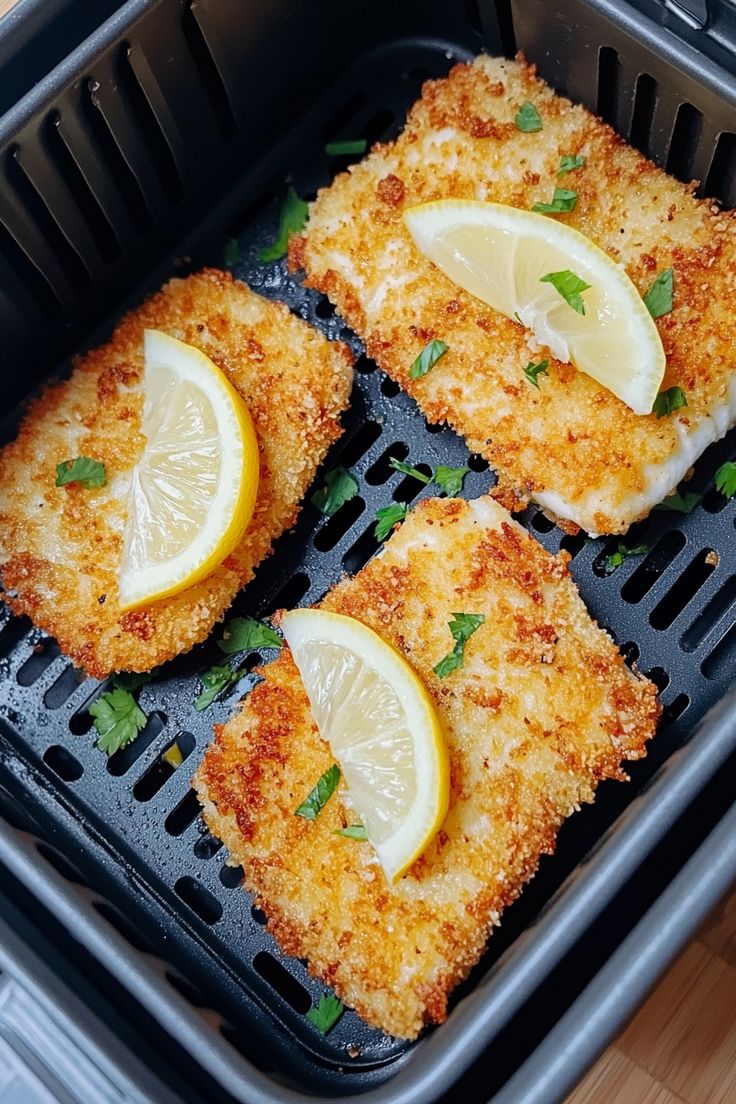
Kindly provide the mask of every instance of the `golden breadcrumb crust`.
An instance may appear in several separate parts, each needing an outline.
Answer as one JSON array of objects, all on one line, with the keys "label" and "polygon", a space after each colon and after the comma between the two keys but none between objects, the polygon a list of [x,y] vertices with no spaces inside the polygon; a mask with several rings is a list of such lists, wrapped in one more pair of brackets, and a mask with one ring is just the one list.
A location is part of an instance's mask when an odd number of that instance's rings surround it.
[{"label": "golden breadcrumb crust", "polygon": [[[116,670],[145,671],[204,640],[279,535],[295,523],[299,504],[330,444],[341,434],[340,415],[347,405],[352,382],[351,357],[345,345],[331,344],[278,303],[266,301],[226,273],[209,268],[185,279],[175,279],[121,321],[109,342],[77,359],[71,379],[46,389],[29,407],[16,440],[0,452],[0,574],[9,606],[55,637],[64,652],[98,679]],[[260,481],[254,515],[241,544],[209,577],[180,594],[120,615],[117,581],[126,513],[125,498],[131,471],[143,451],[142,418],[143,328],[157,328],[201,349],[224,371],[250,407],[259,443]],[[103,488],[87,490],[78,485],[55,487],[56,463],[82,454],[104,462],[109,483]]]},{"label": "golden breadcrumb crust", "polygon": [[[622,532],[669,492],[709,441],[698,438],[687,457],[681,440],[714,405],[727,406],[734,385],[734,326],[732,306],[736,285],[735,222],[658,169],[589,112],[553,92],[524,62],[485,57],[454,67],[447,79],[427,81],[397,141],[375,146],[369,156],[340,175],[312,203],[306,236],[291,239],[291,266],[305,268],[308,283],[328,295],[365,343],[369,355],[417,401],[430,421],[450,423],[526,497],[557,494],[569,507],[550,511],[597,533]],[[639,416],[585,374],[552,359],[538,390],[524,378],[524,365],[541,357],[530,353],[525,330],[462,290],[416,250],[401,219],[405,207],[443,198],[486,200],[528,209],[537,201],[550,201],[556,185],[578,192],[577,206],[562,220],[584,233],[624,267],[642,294],[662,269],[674,267],[675,310],[656,321],[668,360],[662,388],[682,387],[689,405],[669,417]],[[425,377],[409,379],[409,366],[432,338],[444,340],[450,349]],[[530,99],[544,121],[542,131],[524,134],[513,124],[518,105]],[[557,177],[561,155],[583,154],[585,168]],[[734,416],[726,411],[710,429],[709,440],[722,436]]]},{"label": "golden breadcrumb crust", "polygon": [[[313,723],[295,665],[286,645],[275,662],[260,669],[263,678],[217,735],[194,779],[209,829],[227,844],[230,862],[243,864],[246,884],[268,916],[270,930],[286,953],[308,960],[309,968],[371,1024],[397,1036],[414,1038],[425,1023],[445,1020],[449,993],[479,958],[494,925],[536,871],[541,854],[552,853],[562,820],[592,798],[599,779],[625,779],[621,761],[642,757],[660,711],[654,685],[629,670],[609,637],[591,620],[569,576],[566,554],[548,555],[490,496],[470,502],[454,499],[423,500],[375,558],[354,577],[340,582],[321,603],[322,607],[358,618],[402,652],[425,682],[441,716],[452,762],[449,815],[429,848],[394,887],[387,884],[370,844],[336,836],[333,830],[356,819],[337,793],[314,822],[295,816],[293,812],[334,759]],[[485,613],[486,621],[468,640],[463,667],[441,681],[431,669],[453,646],[448,623],[455,612]]]}]

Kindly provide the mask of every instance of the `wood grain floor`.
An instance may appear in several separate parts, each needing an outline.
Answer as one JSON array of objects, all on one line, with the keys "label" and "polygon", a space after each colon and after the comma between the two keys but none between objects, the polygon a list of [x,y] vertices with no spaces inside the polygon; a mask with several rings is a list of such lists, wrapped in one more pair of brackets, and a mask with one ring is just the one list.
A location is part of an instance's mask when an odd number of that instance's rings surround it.
[{"label": "wood grain floor", "polygon": [[711,916],[692,943],[677,960],[615,1043],[605,1052],[571,1096],[566,1104],[736,1104],[736,891]]}]

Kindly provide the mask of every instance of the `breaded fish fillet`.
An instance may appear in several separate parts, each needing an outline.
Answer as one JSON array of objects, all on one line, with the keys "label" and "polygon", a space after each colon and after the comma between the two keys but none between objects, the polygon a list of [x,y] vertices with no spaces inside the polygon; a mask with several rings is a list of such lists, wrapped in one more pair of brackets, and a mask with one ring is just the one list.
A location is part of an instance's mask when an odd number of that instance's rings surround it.
[{"label": "breaded fish fillet", "polygon": [[[660,711],[654,686],[629,670],[609,637],[591,620],[570,578],[565,554],[549,555],[489,496],[470,502],[454,499],[422,501],[383,549],[356,577],[340,582],[320,605],[363,621],[403,653],[424,680],[442,717],[451,759],[450,811],[434,841],[396,885],[387,884],[370,844],[336,836],[335,829],[356,819],[337,793],[314,822],[295,816],[293,812],[334,758],[314,725],[295,665],[286,645],[276,661],[260,670],[263,678],[217,735],[194,779],[208,826],[227,845],[231,862],[244,865],[245,882],[269,917],[269,928],[286,953],[307,959],[312,972],[330,986],[369,1023],[397,1036],[414,1038],[425,1023],[444,1021],[449,993],[479,959],[493,926],[536,871],[541,854],[553,852],[559,825],[584,802],[591,802],[599,779],[625,777],[621,761],[642,757]],[[448,623],[456,611],[485,613],[485,621],[466,644],[464,666],[443,680],[431,670],[453,645]]]},{"label": "breaded fish fillet", "polygon": [[[115,670],[145,671],[187,650],[206,637],[278,537],[294,523],[301,500],[330,444],[341,434],[340,415],[347,405],[353,377],[347,347],[329,342],[279,304],[262,299],[223,271],[205,270],[186,279],[175,279],[121,321],[109,342],[79,358],[70,380],[49,388],[30,405],[16,440],[0,452],[0,574],[9,606],[55,637],[64,652],[98,679]],[[174,596],[124,614],[119,612],[117,579],[126,513],[125,500],[132,470],[145,444],[140,429],[142,408],[143,330],[157,328],[205,351],[225,372],[249,406],[259,443],[260,481],[254,515],[241,544],[207,579]],[[56,464],[80,455],[104,462],[109,482],[103,488],[87,490],[78,485],[55,487]]]},{"label": "breaded fish fillet", "polygon": [[[496,467],[503,481],[538,502],[553,517],[573,522],[592,533],[621,533],[673,490],[708,444],[724,435],[736,418],[736,377],[733,354],[736,331],[732,307],[736,276],[736,223],[649,162],[588,111],[557,95],[524,63],[482,56],[472,64],[457,65],[446,80],[427,81],[399,139],[379,147],[321,191],[311,208],[306,237],[292,239],[291,263],[306,269],[308,283],[326,293],[365,342],[368,354],[417,401],[429,420],[451,424]],[[463,291],[416,250],[402,221],[402,210],[414,204],[450,197],[500,202],[529,210],[536,201],[550,202],[556,185],[577,191],[577,206],[562,217],[622,264],[642,294],[658,273],[672,265],[675,282],[674,310],[657,322],[668,360],[662,389],[680,386],[689,405],[666,417],[640,416],[575,367],[552,360],[538,390],[524,378],[523,367],[540,356],[530,353],[524,329]],[[432,338],[443,340],[450,349],[425,377],[411,381],[409,366]],[[519,105],[530,100],[541,114],[543,130],[533,133],[520,132],[513,122]],[[583,154],[586,167],[559,177],[561,156]]]}]

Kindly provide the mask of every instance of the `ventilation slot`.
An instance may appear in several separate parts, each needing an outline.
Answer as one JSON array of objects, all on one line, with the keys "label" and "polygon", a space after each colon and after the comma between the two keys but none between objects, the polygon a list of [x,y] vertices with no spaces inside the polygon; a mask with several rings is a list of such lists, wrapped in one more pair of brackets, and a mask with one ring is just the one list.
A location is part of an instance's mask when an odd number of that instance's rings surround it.
[{"label": "ventilation slot", "polygon": [[88,883],[79,870],[68,858],[53,846],[42,841],[36,841],[35,846],[38,853],[59,873],[68,881],[83,886],[88,886]]},{"label": "ventilation slot", "polygon": [[582,531],[575,535],[565,535],[560,542],[560,549],[565,551],[570,555],[571,561],[575,558],[585,546],[588,539],[585,533]]},{"label": "ventilation slot", "polygon": [[99,84],[94,81],[88,81],[81,99],[82,111],[97,146],[107,167],[107,178],[115,182],[126,209],[136,228],[141,233],[145,232],[153,226],[153,219],[136,176],[114,138],[97,95]]},{"label": "ventilation slot", "polygon": [[326,296],[322,296],[318,301],[315,308],[315,315],[322,320],[326,320],[333,317],[336,309],[334,305]]},{"label": "ventilation slot", "polygon": [[89,228],[102,258],[109,263],[118,258],[122,252],[119,241],[83,175],[62,138],[60,130],[60,117],[56,113],[49,121],[47,130],[50,148],[59,171],[65,182],[70,194],[74,197],[79,212]]},{"label": "ventilation slot", "polygon": [[670,677],[667,671],[663,668],[658,666],[653,668],[646,673],[646,677],[650,679],[654,684],[661,695],[670,683]]},{"label": "ventilation slot", "polygon": [[659,726],[660,732],[673,724],[685,711],[690,703],[689,695],[682,693],[674,698],[672,702],[664,706]]},{"label": "ventilation slot", "polygon": [[383,108],[374,114],[361,129],[360,136],[366,139],[369,147],[378,140],[386,140],[394,136],[394,131],[398,129],[398,122],[393,111],[387,108]]},{"label": "ventilation slot", "polygon": [[640,73],[636,81],[634,103],[630,131],[630,141],[633,146],[646,153],[649,143],[651,125],[656,101],[657,85],[655,80],[647,73]]},{"label": "ventilation slot", "polygon": [[396,382],[387,376],[382,379],[380,387],[382,395],[388,398],[395,398],[400,392],[401,388]]},{"label": "ventilation slot", "polygon": [[92,903],[96,911],[122,935],[130,945],[140,952],[153,955],[160,952],[153,945],[128,918],[107,901],[95,900]]},{"label": "ventilation slot", "polygon": [[138,132],[142,134],[153,167],[161,184],[165,197],[171,205],[181,201],[183,194],[182,184],[172,152],[164,133],[133,68],[133,58],[129,48],[125,48],[121,60],[119,71],[121,81],[128,94],[131,105],[137,117]]},{"label": "ventilation slot", "polygon": [[706,657],[701,666],[702,671],[707,679],[716,680],[733,677],[734,665],[736,654],[736,623],[732,623],[723,637],[715,646],[709,656]]},{"label": "ventilation slot", "polygon": [[[406,475],[394,490],[393,495],[394,500],[400,503],[409,504],[423,490],[426,484],[412,475]],[[425,464],[421,464],[416,465],[418,471],[431,475],[431,469]]]},{"label": "ventilation slot", "polygon": [[17,672],[17,682],[24,687],[29,687],[35,683],[60,654],[60,650],[56,642],[51,639],[35,645],[32,655],[26,660]]},{"label": "ventilation slot", "polygon": [[176,837],[181,836],[197,817],[201,811],[201,807],[195,792],[191,788],[185,796],[166,818],[164,825],[166,832],[170,835]]},{"label": "ventilation slot", "polygon": [[271,616],[277,609],[291,609],[297,606],[309,589],[310,579],[305,573],[300,572],[291,577],[277,593],[268,606],[268,612],[263,616]]},{"label": "ventilation slot", "polygon": [[480,473],[489,470],[489,463],[483,456],[474,453],[470,455],[467,461],[467,466],[474,472]]},{"label": "ventilation slot", "polygon": [[0,657],[7,657],[27,634],[30,628],[30,622],[25,618],[19,618],[11,617],[0,632]]},{"label": "ventilation slot", "polygon": [[44,696],[44,704],[47,709],[54,710],[62,706],[86,679],[85,672],[68,665],[46,692]]},{"label": "ventilation slot", "polygon": [[170,742],[155,761],[136,782],[133,788],[133,797],[142,803],[151,800],[162,788],[194,750],[195,742],[193,735],[188,732],[180,732],[174,741]]},{"label": "ventilation slot", "polygon": [[[353,366],[355,372],[361,375],[367,375],[373,373],[377,367],[374,361],[365,356],[365,354],[361,354],[356,361]],[[380,434],[380,426],[379,429]]]},{"label": "ventilation slot", "polygon": [[716,594],[709,601],[682,636],[681,645],[685,652],[694,652],[707,637],[726,614],[732,615],[731,608],[736,600],[736,576],[731,576]]},{"label": "ventilation slot", "polygon": [[222,847],[222,842],[208,832],[204,832],[195,843],[193,848],[194,856],[203,861],[208,861],[215,856]]},{"label": "ventilation slot", "polygon": [[404,442],[394,442],[385,449],[374,463],[365,473],[365,481],[371,485],[381,485],[386,483],[395,472],[389,462],[393,459],[406,463],[409,453],[409,447]]},{"label": "ventilation slot", "polygon": [[63,313],[62,303],[46,279],[2,223],[0,223],[0,252],[7,260],[18,280],[27,290],[42,312],[51,319],[59,318]]},{"label": "ventilation slot", "polygon": [[198,988],[191,982],[180,975],[169,970],[165,970],[165,976],[167,980],[177,992],[181,995],[193,1006],[197,1008],[211,1008],[214,1002],[208,1000]]},{"label": "ventilation slot", "polygon": [[375,519],[370,525],[353,544],[344,555],[342,560],[343,566],[348,573],[352,575],[361,569],[375,553],[381,544],[374,535]]},{"label": "ventilation slot", "polygon": [[[676,529],[665,534],[639,565],[621,589],[621,595],[624,600],[633,604],[638,603],[645,596],[674,560],[686,543],[686,537]],[[636,546],[638,539],[630,535],[628,539],[628,547]]]},{"label": "ventilation slot", "polygon": [[178,879],[174,886],[174,890],[181,900],[202,920],[209,925],[215,924],[222,916],[223,909],[219,901],[200,883],[190,876],[185,876]]},{"label": "ventilation slot", "polygon": [[261,951],[253,958],[253,965],[258,973],[297,1013],[304,1015],[310,1008],[312,1003],[308,992],[274,957],[267,952]]},{"label": "ventilation slot", "polygon": [[706,195],[712,196],[720,201],[725,207],[730,208],[736,205],[736,134],[724,132],[719,135],[710,168],[708,172],[704,191]]},{"label": "ventilation slot", "polygon": [[692,168],[697,151],[699,141],[702,130],[702,114],[689,103],[682,103],[679,107],[676,118],[666,165],[667,171],[686,183],[690,181],[692,174]]},{"label": "ventilation slot", "polygon": [[66,782],[73,782],[82,777],[83,767],[72,753],[60,745],[52,745],[43,753],[43,760],[59,778]]},{"label": "ventilation slot", "polygon": [[639,658],[640,652],[638,645],[634,642],[630,641],[622,645],[620,650],[625,662],[629,668],[632,668]]},{"label": "ventilation slot", "polygon": [[680,575],[676,581],[651,612],[649,620],[653,628],[660,630],[668,629],[701,588],[715,569],[712,550],[705,549],[700,552]]},{"label": "ventilation slot", "polygon": [[537,511],[531,519],[531,524],[535,531],[544,534],[548,533],[555,528],[555,524],[541,511]]},{"label": "ventilation slot", "polygon": [[233,109],[219,70],[197,19],[196,12],[191,5],[183,12],[182,30],[200,76],[201,83],[211,111],[214,117],[223,140],[227,142],[232,140],[237,130]]},{"label": "ventilation slot", "polygon": [[362,514],[365,509],[365,501],[358,495],[343,504],[319,531],[314,538],[314,547],[321,552],[326,552],[334,548]]},{"label": "ventilation slot", "polygon": [[358,91],[344,103],[322,130],[322,137],[325,143],[329,142],[342,135],[343,129],[355,118],[358,113],[368,102],[368,95],[363,91]]},{"label": "ventilation slot", "polygon": [[223,865],[220,869],[219,874],[219,879],[222,885],[228,889],[234,889],[240,886],[243,881],[244,872],[242,866]]},{"label": "ventilation slot", "polygon": [[376,421],[371,420],[363,423],[357,431],[343,447],[339,457],[340,464],[348,469],[365,455],[381,434],[382,428]]},{"label": "ventilation slot", "polygon": [[107,761],[107,769],[110,774],[116,777],[124,775],[134,764],[162,731],[168,721],[166,715],[160,711],[154,711],[149,716],[146,724],[134,740],[125,747],[111,755]]},{"label": "ventilation slot", "polygon": [[261,909],[255,906],[251,907],[251,917],[259,926],[266,926],[268,919],[266,913]]},{"label": "ventilation slot", "polygon": [[599,51],[598,66],[598,86],[597,113],[607,122],[612,124],[615,120],[619,90],[620,68],[617,52],[609,47],[601,47]]}]

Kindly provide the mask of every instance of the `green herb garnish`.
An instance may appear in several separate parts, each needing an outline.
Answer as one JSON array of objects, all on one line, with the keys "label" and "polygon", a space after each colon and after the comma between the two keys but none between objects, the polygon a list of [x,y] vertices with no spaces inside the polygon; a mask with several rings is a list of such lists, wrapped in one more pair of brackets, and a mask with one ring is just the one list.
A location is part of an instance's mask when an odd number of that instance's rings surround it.
[{"label": "green herb garnish", "polygon": [[340,1018],[344,1011],[344,1006],[341,1000],[335,996],[326,994],[321,996],[318,1004],[306,1013],[306,1017],[324,1036],[328,1033]]},{"label": "green herb garnish", "polygon": [[732,498],[736,493],[736,463],[730,461],[726,461],[720,466],[715,475],[715,483],[716,489],[728,498]]},{"label": "green herb garnish", "polygon": [[457,467],[455,468],[443,465],[438,465],[434,477],[434,481],[442,491],[449,497],[454,497],[462,490],[464,479],[470,469],[466,466]]},{"label": "green herb garnish", "polygon": [[234,266],[239,262],[241,255],[239,243],[234,237],[227,240],[223,249],[223,259],[225,266],[230,268]]},{"label": "green herb garnish", "polygon": [[148,718],[129,691],[119,688],[115,688],[103,694],[88,709],[94,721],[94,726],[100,736],[96,746],[109,756],[131,743],[145,726]]},{"label": "green herb garnish", "polygon": [[579,169],[585,166],[586,162],[586,158],[578,154],[573,155],[563,155],[560,159],[560,164],[556,175],[560,176],[572,171]]},{"label": "green herb garnish", "polygon": [[365,154],[368,144],[365,138],[336,140],[326,144],[325,151],[328,156],[357,155]]},{"label": "green herb garnish", "polygon": [[525,378],[535,387],[539,389],[538,375],[543,373],[547,373],[549,365],[549,360],[545,359],[537,363],[529,362],[524,369]]},{"label": "green herb garnish", "polygon": [[536,107],[529,101],[525,101],[518,109],[514,121],[518,130],[525,132],[536,132],[541,130],[543,125],[541,117]]},{"label": "green herb garnish", "polygon": [[234,684],[248,672],[241,668],[232,669],[228,666],[214,666],[201,676],[203,689],[194,702],[194,706],[197,711],[202,711],[209,707],[218,695]]},{"label": "green herb garnish", "polygon": [[655,506],[655,510],[662,511],[678,512],[689,515],[701,500],[702,495],[692,492],[681,492],[678,490]]},{"label": "green herb garnish", "polygon": [[535,203],[532,207],[532,211],[547,214],[553,214],[566,213],[574,210],[577,202],[577,193],[571,190],[557,187],[554,190],[552,201],[548,203],[542,202]]},{"label": "green herb garnish", "polygon": [[679,409],[688,405],[685,394],[679,386],[675,386],[659,393],[656,397],[653,404],[652,411],[660,418],[670,414]]},{"label": "green herb garnish", "polygon": [[610,574],[621,566],[626,559],[635,556],[641,556],[647,554],[650,550],[650,546],[646,544],[641,544],[635,547],[629,547],[623,542],[619,542],[616,550],[605,557],[603,564],[606,574]]},{"label": "green herb garnish", "polygon": [[449,346],[440,340],[434,339],[428,343],[412,364],[409,371],[409,375],[411,379],[417,379],[422,377],[428,373],[448,350]]},{"label": "green herb garnish", "polygon": [[106,472],[104,464],[96,460],[86,457],[77,457],[57,464],[55,485],[58,487],[78,483],[86,489],[96,488],[104,486],[107,481]]},{"label": "green herb garnish", "polygon": [[281,637],[268,625],[251,617],[233,618],[226,626],[222,637],[217,643],[218,648],[226,655],[230,655],[243,651],[252,651],[264,648],[281,647],[283,642]]},{"label": "green herb garnish", "polygon": [[308,820],[315,820],[336,789],[341,776],[340,767],[334,763],[321,777],[305,799],[295,811],[295,815]]},{"label": "green herb garnish", "polygon": [[361,824],[345,826],[344,828],[336,829],[334,834],[348,838],[363,841],[368,839],[365,827]]},{"label": "green herb garnish", "polygon": [[673,269],[670,267],[659,273],[650,287],[643,297],[643,301],[653,319],[656,319],[670,312],[673,308],[674,278]]},{"label": "green herb garnish", "polygon": [[580,294],[591,286],[570,270],[561,270],[563,271],[549,273],[540,278],[540,282],[550,283],[558,292],[571,308],[581,315],[585,315],[585,305]]},{"label": "green herb garnish", "polygon": [[374,529],[374,535],[378,541],[383,541],[389,534],[397,523],[402,522],[406,517],[408,513],[408,506],[403,503],[392,503],[391,505],[380,508],[376,511],[375,517],[377,522]]},{"label": "green herb garnish", "polygon": [[404,474],[415,478],[426,485],[431,482],[431,477],[424,474],[417,469],[401,461],[391,458],[388,465],[393,469]]},{"label": "green herb garnish", "polygon": [[293,187],[289,185],[281,212],[278,233],[274,242],[260,253],[260,261],[267,262],[278,260],[287,255],[289,237],[293,234],[300,232],[305,226],[308,216],[308,204],[296,192]]},{"label": "green herb garnish", "polygon": [[358,493],[359,485],[355,476],[343,467],[338,467],[325,474],[323,485],[312,494],[311,501],[325,516],[329,517],[336,513],[338,509]]},{"label": "green herb garnish", "polygon": [[485,614],[453,613],[453,619],[449,624],[450,631],[455,643],[453,650],[432,668],[434,672],[439,678],[444,678],[457,669],[463,666],[465,645],[468,639],[485,621]]}]

